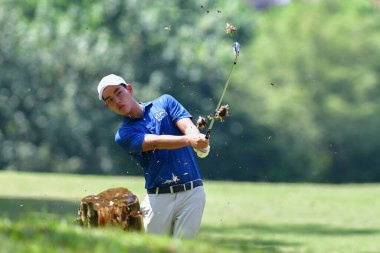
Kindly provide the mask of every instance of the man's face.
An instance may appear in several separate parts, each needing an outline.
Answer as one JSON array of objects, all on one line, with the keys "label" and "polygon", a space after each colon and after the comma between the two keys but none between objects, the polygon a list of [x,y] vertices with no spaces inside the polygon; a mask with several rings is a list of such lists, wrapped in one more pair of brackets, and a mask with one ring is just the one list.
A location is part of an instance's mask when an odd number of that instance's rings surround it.
[{"label": "man's face", "polygon": [[103,98],[107,107],[114,112],[120,115],[126,116],[130,114],[131,107],[132,103],[134,100],[130,90],[129,90],[125,87],[122,85],[111,85],[107,87],[106,87],[104,91],[103,92]]}]

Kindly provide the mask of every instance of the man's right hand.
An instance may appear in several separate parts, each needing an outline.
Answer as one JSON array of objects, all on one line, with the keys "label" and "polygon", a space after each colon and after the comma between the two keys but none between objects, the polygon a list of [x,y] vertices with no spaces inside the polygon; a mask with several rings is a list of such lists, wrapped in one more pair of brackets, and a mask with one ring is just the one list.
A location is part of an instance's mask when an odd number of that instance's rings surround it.
[{"label": "man's right hand", "polygon": [[209,139],[206,139],[204,134],[200,133],[195,135],[190,135],[188,136],[190,140],[190,145],[194,148],[200,150],[206,150],[208,148],[209,144]]}]

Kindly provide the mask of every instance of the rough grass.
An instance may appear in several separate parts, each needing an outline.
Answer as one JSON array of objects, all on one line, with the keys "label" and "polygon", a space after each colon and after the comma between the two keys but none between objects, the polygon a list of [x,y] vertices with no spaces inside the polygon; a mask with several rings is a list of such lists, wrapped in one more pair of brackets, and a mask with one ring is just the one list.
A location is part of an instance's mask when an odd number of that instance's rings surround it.
[{"label": "rough grass", "polygon": [[30,173],[18,173],[0,172],[0,238],[1,252],[179,252],[250,252],[276,253],[281,252],[340,253],[371,253],[380,252],[380,185],[375,184],[351,185],[280,184],[228,182],[218,182],[206,181],[205,186],[207,197],[206,209],[200,233],[196,241],[180,241],[162,236],[154,236],[137,233],[128,233],[115,229],[81,229],[73,223],[80,199],[86,195],[97,193],[107,188],[123,186],[129,188],[142,200],[145,196],[143,177],[117,177]]}]

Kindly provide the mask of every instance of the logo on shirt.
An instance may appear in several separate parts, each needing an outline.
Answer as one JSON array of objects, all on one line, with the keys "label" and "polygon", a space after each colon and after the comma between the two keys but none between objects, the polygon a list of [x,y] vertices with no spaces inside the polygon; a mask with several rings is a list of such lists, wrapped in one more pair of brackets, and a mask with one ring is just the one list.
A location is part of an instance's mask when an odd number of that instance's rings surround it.
[{"label": "logo on shirt", "polygon": [[154,116],[157,121],[161,121],[164,117],[168,115],[166,111],[164,110],[160,110],[162,111],[159,111],[155,113],[154,112]]}]

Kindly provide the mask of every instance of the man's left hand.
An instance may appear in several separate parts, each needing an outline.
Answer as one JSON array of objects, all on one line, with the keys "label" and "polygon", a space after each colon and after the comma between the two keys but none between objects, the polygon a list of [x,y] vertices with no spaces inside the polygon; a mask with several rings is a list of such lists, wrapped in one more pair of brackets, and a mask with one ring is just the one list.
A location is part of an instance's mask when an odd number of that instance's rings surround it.
[{"label": "man's left hand", "polygon": [[198,149],[194,148],[194,150],[199,158],[203,158],[207,157],[210,151],[210,147],[208,144],[207,148],[203,149]]}]

